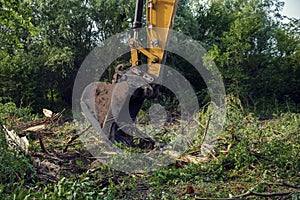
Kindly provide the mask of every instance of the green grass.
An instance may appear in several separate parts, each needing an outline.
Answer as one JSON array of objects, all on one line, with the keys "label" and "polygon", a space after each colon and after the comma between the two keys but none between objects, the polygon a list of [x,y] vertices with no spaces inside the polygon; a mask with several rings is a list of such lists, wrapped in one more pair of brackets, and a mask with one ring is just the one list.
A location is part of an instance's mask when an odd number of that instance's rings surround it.
[{"label": "green grass", "polygon": [[[139,174],[130,174],[114,170],[102,164],[98,164],[95,171],[91,173],[86,172],[90,165],[94,161],[79,140],[75,140],[64,156],[68,155],[69,159],[60,162],[52,160],[63,167],[72,166],[72,170],[65,169],[60,174],[58,182],[52,184],[35,178],[36,171],[32,164],[32,157],[19,154],[7,149],[4,139],[4,133],[2,129],[0,138],[1,148],[0,199],[146,199],[167,199],[226,198],[246,193],[252,190],[257,193],[277,193],[290,192],[290,199],[299,199],[300,183],[300,114],[294,113],[284,113],[270,120],[261,121],[253,114],[245,112],[239,101],[233,98],[228,98],[227,107],[227,118],[224,128],[216,142],[214,153],[209,162],[195,164],[191,163],[177,162],[171,165],[149,173]],[[67,123],[58,128],[55,136],[46,139],[48,147],[52,147],[57,152],[61,152],[64,147],[64,143],[72,136],[72,132],[75,128],[73,123]],[[207,120],[207,113],[203,111],[198,116],[200,124]],[[37,142],[32,141],[31,149],[39,151]],[[197,155],[197,145],[193,145],[189,151]],[[257,199],[263,198],[251,193],[248,198]],[[171,135],[177,129],[169,127]],[[6,123],[5,118],[0,116],[2,123]],[[280,196],[275,196],[270,199],[280,199]],[[11,111],[10,116],[18,116]],[[200,136],[203,130],[199,129]]]}]

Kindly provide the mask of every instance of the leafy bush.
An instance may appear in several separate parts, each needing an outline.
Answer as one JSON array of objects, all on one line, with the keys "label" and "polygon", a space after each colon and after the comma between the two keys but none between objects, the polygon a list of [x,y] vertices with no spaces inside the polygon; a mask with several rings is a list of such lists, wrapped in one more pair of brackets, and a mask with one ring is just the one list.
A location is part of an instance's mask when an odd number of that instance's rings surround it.
[{"label": "leafy bush", "polygon": [[3,129],[2,125],[6,125],[8,126],[21,118],[24,120],[28,120],[33,117],[30,113],[30,108],[17,108],[14,103],[10,103],[2,104],[0,102],[0,122],[1,126],[0,131],[0,152],[1,150],[0,159],[0,199],[4,198],[2,193],[10,193],[15,186],[26,182],[31,180],[32,176],[34,175],[33,168],[30,157],[22,154],[13,150],[8,148],[5,137],[5,133]]},{"label": "leafy bush", "polygon": [[0,122],[2,123],[9,124],[14,121],[11,120],[18,120],[22,119],[22,121],[27,121],[33,118],[34,116],[30,114],[31,110],[31,108],[29,107],[21,108],[17,108],[15,103],[10,102],[6,103],[5,104],[1,103],[1,97],[0,100]]}]

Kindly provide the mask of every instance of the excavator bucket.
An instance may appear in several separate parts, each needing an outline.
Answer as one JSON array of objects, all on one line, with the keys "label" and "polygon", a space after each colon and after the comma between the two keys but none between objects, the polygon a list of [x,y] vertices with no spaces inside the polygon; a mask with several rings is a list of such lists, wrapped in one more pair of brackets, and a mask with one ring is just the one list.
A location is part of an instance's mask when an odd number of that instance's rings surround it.
[{"label": "excavator bucket", "polygon": [[136,89],[134,85],[131,85],[135,89],[130,88],[130,83],[134,82],[126,80],[118,83],[95,82],[87,86],[84,91],[81,100],[81,107],[89,121],[93,123],[99,123],[93,127],[112,143],[117,142],[130,147],[134,147],[144,149],[153,149],[155,146],[155,142],[150,137],[143,133],[136,127],[134,122],[138,112],[144,100],[143,96],[145,88],[140,88]]}]

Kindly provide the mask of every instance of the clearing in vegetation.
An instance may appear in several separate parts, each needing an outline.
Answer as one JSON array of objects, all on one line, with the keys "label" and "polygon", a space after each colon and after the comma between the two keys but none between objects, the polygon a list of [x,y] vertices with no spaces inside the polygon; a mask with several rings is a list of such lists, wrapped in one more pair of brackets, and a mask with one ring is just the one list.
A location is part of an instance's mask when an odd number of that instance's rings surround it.
[{"label": "clearing in vegetation", "polygon": [[[63,113],[53,114],[43,118],[31,115],[28,108],[16,108],[13,103],[1,104],[0,115],[1,124],[5,126],[0,133],[1,150],[0,161],[0,199],[219,199],[235,199],[239,198],[262,199],[300,199],[300,114],[292,113],[287,113],[264,120],[244,111],[238,99],[228,97],[227,105],[227,117],[224,128],[219,137],[215,138],[216,144],[215,149],[204,159],[199,157],[201,138],[205,125],[209,119],[209,109],[204,109],[198,114],[199,126],[199,141],[195,141],[189,150],[172,164],[161,169],[148,173],[138,174],[140,173],[131,174],[115,170],[97,161],[84,147],[78,137],[84,130],[78,131],[78,123],[63,121]],[[5,135],[12,130],[21,137],[26,135],[29,141],[29,145],[27,155],[8,144]],[[162,130],[166,140],[178,131],[176,124],[170,124]]]}]

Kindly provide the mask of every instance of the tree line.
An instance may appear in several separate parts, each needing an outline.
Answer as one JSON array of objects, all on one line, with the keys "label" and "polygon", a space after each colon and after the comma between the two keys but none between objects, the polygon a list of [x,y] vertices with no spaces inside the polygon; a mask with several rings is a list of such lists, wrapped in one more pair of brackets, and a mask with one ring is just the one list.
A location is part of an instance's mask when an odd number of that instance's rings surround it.
[{"label": "tree line", "polygon": [[[70,0],[66,1],[52,0],[23,0],[19,1],[9,0],[0,0],[0,102],[4,103],[12,101],[19,106],[31,105],[34,110],[43,107],[49,107],[55,110],[64,107],[71,107],[73,83],[77,72],[82,62],[89,52],[102,41],[114,34],[130,29],[133,22],[135,0]],[[300,51],[299,47],[300,35],[300,20],[283,16],[280,11],[285,4],[278,0],[224,0],[220,1],[212,0],[203,1],[189,0],[179,0],[179,4],[174,29],[187,35],[200,42],[209,52],[223,76],[227,93],[232,94],[240,99],[246,107],[257,112],[274,112],[274,108],[284,111],[299,111],[300,97]],[[192,68],[180,69],[191,82],[196,82]],[[204,84],[195,84],[195,88],[204,99],[205,88]],[[182,66],[179,59],[174,59],[172,66]]]}]

